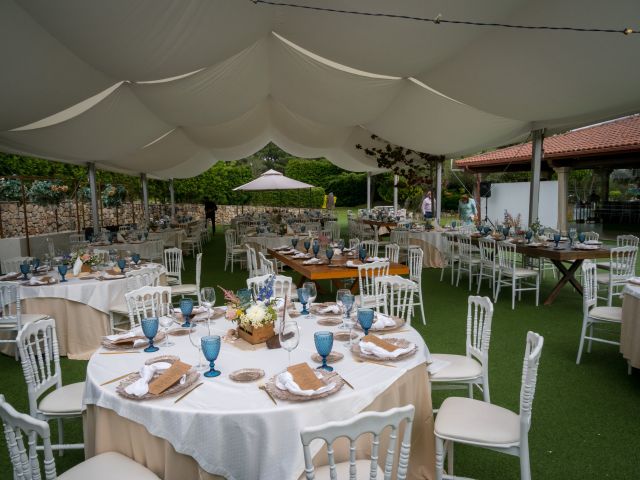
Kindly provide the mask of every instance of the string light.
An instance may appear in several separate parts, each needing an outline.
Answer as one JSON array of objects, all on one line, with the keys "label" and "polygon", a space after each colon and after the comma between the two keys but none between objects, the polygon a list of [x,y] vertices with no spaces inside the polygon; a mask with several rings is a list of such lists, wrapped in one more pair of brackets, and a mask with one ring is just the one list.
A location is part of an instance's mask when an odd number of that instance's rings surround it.
[{"label": "string light", "polygon": [[296,8],[323,12],[375,17],[382,17],[395,19],[419,21],[430,23],[437,25],[443,24],[464,25],[483,27],[490,27],[516,29],[578,32],[597,33],[610,33],[623,34],[627,36],[640,33],[640,32],[628,27],[621,29],[590,28],[559,26],[527,25],[510,24],[449,19],[444,19],[441,14],[433,18],[397,14],[380,12],[371,12],[330,8],[310,5],[305,5],[267,0],[250,0],[255,4],[261,4],[280,7]]}]

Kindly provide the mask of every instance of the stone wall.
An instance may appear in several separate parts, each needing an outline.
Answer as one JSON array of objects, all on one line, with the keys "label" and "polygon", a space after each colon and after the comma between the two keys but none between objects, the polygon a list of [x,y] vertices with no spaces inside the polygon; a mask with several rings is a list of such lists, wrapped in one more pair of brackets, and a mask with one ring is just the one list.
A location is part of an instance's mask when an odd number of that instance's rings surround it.
[{"label": "stone wall", "polygon": [[231,219],[241,214],[254,212],[259,213],[276,209],[283,212],[287,212],[298,213],[299,209],[297,208],[288,208],[268,206],[242,205],[218,205],[218,209],[216,213],[216,225],[225,225],[231,223]]},{"label": "stone wall", "polygon": [[[91,209],[89,203],[79,203],[77,209],[74,201],[62,202],[57,208],[49,206],[43,206],[27,203],[26,208],[27,223],[30,235],[44,234],[60,231],[76,231],[79,225],[81,230],[92,226]],[[16,202],[0,202],[0,238],[17,237],[25,236],[25,227],[23,206]],[[99,214],[102,219],[101,225],[106,226],[133,223],[139,223],[143,216],[143,207],[140,201],[126,204],[118,208],[99,208]],[[192,215],[195,219],[204,218],[204,206],[199,204],[176,204],[176,215]],[[150,214],[152,218],[157,218],[162,215],[170,215],[170,205],[164,204],[150,204]]]}]

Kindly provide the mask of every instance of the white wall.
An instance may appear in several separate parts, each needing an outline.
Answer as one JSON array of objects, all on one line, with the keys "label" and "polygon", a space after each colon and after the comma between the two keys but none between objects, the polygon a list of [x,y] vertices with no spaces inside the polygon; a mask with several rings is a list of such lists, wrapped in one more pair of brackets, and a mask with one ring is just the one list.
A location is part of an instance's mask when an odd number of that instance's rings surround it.
[{"label": "white wall", "polygon": [[[483,205],[481,215],[484,220],[485,212],[484,202],[487,202],[487,214],[492,223],[497,219],[502,223],[505,209],[514,216],[522,214],[522,226],[528,225],[529,197],[530,182],[518,182],[516,183],[496,183],[492,184],[491,193],[491,197],[482,199]],[[558,185],[557,181],[542,181],[540,185],[539,219],[544,226],[549,226],[555,228],[557,225]]]}]

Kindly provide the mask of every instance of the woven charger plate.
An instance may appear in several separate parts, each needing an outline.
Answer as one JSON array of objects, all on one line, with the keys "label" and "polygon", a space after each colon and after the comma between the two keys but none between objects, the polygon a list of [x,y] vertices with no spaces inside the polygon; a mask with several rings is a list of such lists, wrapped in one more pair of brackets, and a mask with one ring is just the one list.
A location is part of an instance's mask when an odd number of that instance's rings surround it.
[{"label": "woven charger plate", "polygon": [[[133,341],[140,339],[148,341],[147,337],[143,336],[136,336],[131,338],[131,343],[120,343],[120,344],[110,341],[104,337],[101,342],[101,345],[106,348],[112,350],[131,350],[133,347]],[[154,338],[154,344],[162,341],[165,337],[165,332],[159,332]],[[146,344],[136,348],[142,348],[147,346]]]},{"label": "woven charger plate", "polygon": [[[139,373],[133,373],[121,381],[116,388],[117,393],[124,398],[138,401],[156,399],[167,397],[178,393],[185,390],[198,381],[200,377],[200,373],[193,368],[186,373],[186,380],[183,385],[178,382],[160,394],[156,395],[148,393],[140,397],[128,394],[125,390],[125,388],[140,379]],[[165,355],[151,358],[144,363],[151,366],[152,363],[163,362],[173,363],[179,360],[179,357],[170,355]],[[153,378],[157,378],[160,374],[156,373]]]},{"label": "woven charger plate", "polygon": [[404,359],[411,356],[415,354],[417,350],[417,345],[405,339],[401,338],[385,338],[384,340],[389,343],[396,346],[403,348],[410,347],[408,346],[413,345],[413,348],[409,351],[403,354],[396,357],[380,357],[373,355],[361,353],[363,352],[360,349],[359,344],[352,345],[351,350],[356,356],[364,359],[378,361],[395,361]]},{"label": "woven charger plate", "polygon": [[342,320],[340,318],[334,317],[332,318],[323,318],[318,320],[317,323],[318,325],[327,326],[336,326],[342,324]]},{"label": "woven charger plate", "polygon": [[[372,328],[368,331],[372,332],[392,331],[404,326],[405,323],[403,319],[396,317],[392,316],[391,318],[397,323],[393,326],[384,327],[383,329],[379,329],[377,330]],[[359,322],[356,321],[355,325],[354,329],[355,328],[361,331],[363,330]]]},{"label": "woven charger plate", "polygon": [[292,393],[286,390],[281,390],[276,386],[275,381],[276,376],[271,377],[266,383],[265,386],[266,390],[276,398],[281,400],[296,401],[308,401],[326,397],[335,394],[341,389],[344,384],[343,380],[339,374],[335,372],[329,372],[322,370],[315,370],[320,376],[319,378],[326,384],[332,382],[336,385],[330,390],[320,394],[308,396],[298,395]]},{"label": "woven charger plate", "polygon": [[233,381],[238,382],[252,382],[264,377],[265,373],[262,369],[252,368],[246,368],[244,369],[237,370],[229,374],[229,378]]},{"label": "woven charger plate", "polygon": [[[334,340],[339,341],[348,341],[350,340],[350,336],[349,332],[345,331],[341,332],[338,332],[334,333]],[[351,332],[351,339],[355,339],[359,337],[358,336],[355,332]]]},{"label": "woven charger plate", "polygon": [[321,310],[329,306],[337,305],[333,302],[326,302],[324,303],[316,303],[312,305],[309,309],[310,313],[323,316],[328,316],[339,315],[339,313],[335,313],[331,312],[327,313],[322,313]]},{"label": "woven charger plate", "polygon": [[[327,357],[327,363],[334,363],[339,361],[343,359],[345,355],[341,353],[336,351],[332,351]],[[312,360],[317,363],[322,363],[322,358],[319,354],[315,353],[311,356]]]},{"label": "woven charger plate", "polygon": [[177,328],[172,330],[171,330],[167,333],[170,335],[177,336],[181,336],[188,335],[190,330],[189,328]]}]

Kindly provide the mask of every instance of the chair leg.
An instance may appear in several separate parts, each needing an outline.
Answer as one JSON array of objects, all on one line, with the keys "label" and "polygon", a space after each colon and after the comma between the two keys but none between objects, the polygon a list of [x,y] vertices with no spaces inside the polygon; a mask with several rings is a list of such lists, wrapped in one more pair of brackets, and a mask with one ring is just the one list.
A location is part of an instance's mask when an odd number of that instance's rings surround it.
[{"label": "chair leg", "polygon": [[[61,418],[57,418],[58,428],[58,440],[60,445],[64,445],[64,431],[63,422]],[[59,456],[63,456],[64,450],[65,449],[60,449],[59,452]]]},{"label": "chair leg", "polygon": [[495,290],[494,299],[494,303],[497,303],[501,287],[501,281],[502,283],[501,274],[501,270],[498,275],[497,285]]},{"label": "chair leg", "polygon": [[460,286],[459,285],[460,276],[461,270],[461,262],[458,262],[457,277],[456,283],[456,287]]},{"label": "chair leg", "polygon": [[436,480],[442,480],[443,476],[444,458],[444,440],[436,436],[435,439],[436,461],[435,470],[436,476]]},{"label": "chair leg", "polygon": [[539,302],[540,284],[540,279],[539,275],[537,276],[536,277],[536,307],[539,306]]},{"label": "chair leg", "polygon": [[454,442],[452,441],[448,441],[447,444],[447,454],[448,458],[447,463],[447,474],[451,476],[453,479],[454,475]]},{"label": "chair leg", "polygon": [[587,323],[588,323],[586,319],[583,319],[583,323],[581,331],[580,341],[576,362],[576,364],[580,364],[583,347],[584,343],[585,335],[586,335]]},{"label": "chair leg", "polygon": [[481,263],[480,267],[478,279],[478,283],[477,288],[476,295],[479,295],[480,290],[482,282],[483,274],[483,266]]},{"label": "chair leg", "polygon": [[474,384],[470,383],[468,385],[468,396],[471,400],[472,399],[474,398],[473,385]]},{"label": "chair leg", "polygon": [[424,306],[422,292],[421,286],[419,286],[419,290],[418,291],[419,295],[420,309],[422,317],[423,325],[426,325],[426,319],[424,311]]},{"label": "chair leg", "polygon": [[490,397],[489,382],[488,377],[487,375],[483,375],[482,381],[483,399],[485,402],[490,403]]},{"label": "chair leg", "polygon": [[589,326],[589,334],[588,349],[587,348],[588,353],[591,353],[592,345],[592,339],[594,335],[593,332],[594,323],[590,323]]},{"label": "chair leg", "polygon": [[511,284],[512,290],[512,310],[516,309],[515,308],[516,287],[516,282],[515,277],[512,277],[512,286]]},{"label": "chair leg", "polygon": [[529,455],[528,442],[525,435],[525,440],[521,444],[519,449],[520,459],[521,480],[531,480],[530,463]]}]

